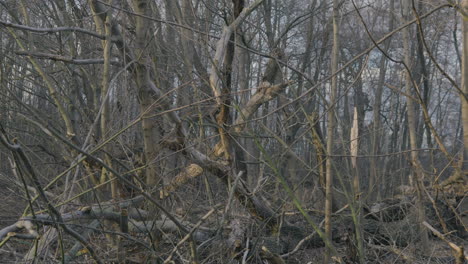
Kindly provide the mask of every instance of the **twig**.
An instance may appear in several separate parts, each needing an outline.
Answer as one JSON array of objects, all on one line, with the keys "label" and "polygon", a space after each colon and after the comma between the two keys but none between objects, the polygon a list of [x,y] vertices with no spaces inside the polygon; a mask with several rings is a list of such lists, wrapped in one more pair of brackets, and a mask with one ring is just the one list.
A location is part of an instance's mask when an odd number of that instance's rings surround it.
[{"label": "twig", "polygon": [[405,253],[401,250],[393,246],[381,246],[372,244],[368,244],[369,247],[375,249],[379,250],[390,251],[395,254],[398,258],[402,257],[401,258],[410,263],[414,263],[415,262],[415,258],[412,256]]},{"label": "twig", "polygon": [[219,206],[220,208],[220,204],[216,205],[198,221],[192,229],[181,239],[173,249],[169,255],[164,262],[165,264],[170,263],[173,255],[183,243],[190,239],[194,239],[192,237],[192,235],[197,228],[212,214],[216,211]]},{"label": "twig", "polygon": [[464,260],[468,260],[468,257],[464,255],[464,250],[463,246],[459,246],[457,245],[445,238],[445,236],[425,221],[423,221],[422,224],[431,231],[438,237],[445,242],[456,252],[455,256],[456,260],[456,264],[463,264],[464,262]]},{"label": "twig", "polygon": [[[297,243],[297,244],[293,250],[289,252],[282,255],[281,256],[281,257],[286,258],[294,254],[301,248],[303,244],[312,238],[316,235],[316,231],[314,231],[314,232],[307,236]],[[346,204],[346,205],[334,213],[334,215],[338,214],[345,210],[345,209],[349,207],[349,204]],[[321,228],[323,225],[325,220],[321,220],[323,221],[319,224],[319,228]]]},{"label": "twig", "polygon": [[1,135],[0,136],[0,140],[3,145],[11,151],[18,165],[19,165],[20,160],[31,178],[32,181],[38,191],[40,196],[46,204],[48,209],[53,216],[54,222],[57,227],[61,227],[64,231],[80,242],[88,251],[93,258],[97,263],[104,263],[98,256],[94,250],[86,240],[78,233],[64,224],[62,220],[61,215],[55,207],[51,203],[45,193],[43,188],[40,183],[36,173],[34,169],[26,155],[20,146],[15,142],[11,143],[7,137],[6,132],[0,124]]}]

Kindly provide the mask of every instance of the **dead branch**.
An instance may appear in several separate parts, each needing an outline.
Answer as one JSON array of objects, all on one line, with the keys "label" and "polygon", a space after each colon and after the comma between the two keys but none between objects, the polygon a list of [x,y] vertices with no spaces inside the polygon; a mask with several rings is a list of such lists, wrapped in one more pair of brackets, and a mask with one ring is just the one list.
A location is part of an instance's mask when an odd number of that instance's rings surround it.
[{"label": "dead branch", "polygon": [[199,165],[195,164],[191,164],[188,166],[173,179],[170,184],[164,187],[160,192],[160,199],[163,199],[167,197],[176,190],[180,187],[182,186],[190,180],[202,174],[203,170]]},{"label": "dead branch", "polygon": [[257,0],[242,11],[239,15],[234,22],[232,22],[229,26],[225,27],[221,36],[216,46],[216,50],[211,70],[210,81],[210,85],[215,96],[218,106],[222,104],[221,94],[221,78],[219,72],[219,70],[223,64],[223,60],[227,51],[227,47],[231,36],[236,29],[255,8],[263,2],[263,0]]},{"label": "dead branch", "polygon": [[268,102],[274,98],[288,86],[292,82],[281,83],[283,84],[272,85],[268,82],[263,82],[261,86],[257,90],[257,91],[242,109],[238,117],[235,122],[233,127],[235,132],[240,133],[245,127],[246,122],[250,119],[257,109],[264,103]]},{"label": "dead branch", "polygon": [[1,130],[0,140],[3,145],[12,152],[13,155],[17,164],[23,164],[31,179],[39,193],[40,197],[44,200],[50,213],[54,215],[53,222],[58,227],[60,226],[63,230],[74,238],[78,241],[88,250],[90,254],[97,263],[103,263],[94,250],[86,240],[78,233],[64,224],[60,214],[56,208],[51,204],[42,187],[40,183],[37,175],[34,169],[26,155],[23,151],[19,144],[15,142],[10,142],[3,127],[0,124],[0,132]]},{"label": "dead branch", "polygon": [[[13,237],[24,238],[20,236],[25,234],[18,233],[18,232],[23,230],[24,229],[27,231],[30,236],[36,238],[40,235],[34,230],[34,227],[31,221],[27,220],[21,220],[17,222],[0,230],[0,240],[4,240],[7,237]],[[2,242],[0,245],[4,244]]]},{"label": "dead branch", "polygon": [[435,235],[448,244],[455,252],[456,263],[459,264],[463,264],[465,260],[468,260],[468,257],[464,255],[464,250],[463,246],[459,246],[454,243],[449,241],[445,236],[425,221],[423,221],[422,224],[431,231]]},{"label": "dead branch", "polygon": [[100,39],[104,40],[106,37],[97,33],[86,29],[75,27],[66,27],[44,28],[39,28],[31,27],[23,25],[16,24],[4,21],[0,21],[0,25],[2,25],[6,27],[18,29],[26,31],[34,32],[39,33],[51,33],[62,32],[66,31],[77,32],[92,36]]},{"label": "dead branch", "polygon": [[262,246],[260,254],[261,258],[267,260],[269,263],[274,264],[285,264],[284,260],[278,255],[269,251],[267,247],[263,246]]},{"label": "dead branch", "polygon": [[383,246],[375,245],[370,243],[367,245],[371,248],[384,251],[391,252],[399,257],[403,258],[403,259],[409,263],[413,263],[416,262],[415,257],[409,254],[408,254],[394,246]]},{"label": "dead branch", "polygon": [[217,207],[220,207],[220,205],[217,205],[213,208],[202,217],[194,226],[190,231],[190,232],[183,237],[177,244],[173,249],[169,255],[164,262],[165,263],[170,263],[171,260],[173,255],[181,245],[185,242],[190,239],[192,239],[192,236],[196,229],[201,226],[202,223],[212,214],[216,211]]},{"label": "dead branch", "polygon": [[[40,59],[47,59],[55,61],[62,61],[62,62],[74,64],[79,65],[102,64],[104,63],[104,59],[96,58],[98,59],[78,59],[74,58],[71,56],[66,56],[55,54],[45,53],[41,52],[23,51],[15,51],[15,54],[22,56],[29,56],[34,57]],[[119,66],[120,64],[118,60],[112,60],[109,62],[113,65]]]}]

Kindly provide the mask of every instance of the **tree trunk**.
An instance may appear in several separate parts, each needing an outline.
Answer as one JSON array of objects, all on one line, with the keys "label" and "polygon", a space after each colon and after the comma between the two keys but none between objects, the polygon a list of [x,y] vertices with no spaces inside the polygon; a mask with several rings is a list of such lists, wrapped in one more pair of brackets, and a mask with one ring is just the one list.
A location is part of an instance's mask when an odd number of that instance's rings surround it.
[{"label": "tree trunk", "polygon": [[[155,121],[151,116],[152,114],[151,110],[154,109],[154,101],[152,97],[153,94],[149,72],[150,59],[148,53],[147,41],[150,39],[150,26],[147,19],[137,16],[136,19],[136,46],[135,53],[137,60],[135,70],[136,82],[138,87],[138,91],[140,103],[140,109],[142,117],[142,123],[144,147],[146,162],[146,183],[149,188],[155,188],[159,183],[159,179],[156,170],[156,165],[154,161],[159,151],[158,143],[159,141],[159,134]],[[150,15],[149,8],[149,3],[145,0],[134,0],[134,8],[138,14],[145,15]]]},{"label": "tree trunk", "polygon": [[462,75],[461,73],[462,81],[462,85],[461,89],[465,96],[460,95],[462,108],[463,139],[464,146],[463,157],[463,163],[462,167],[463,177],[466,177],[468,174],[468,103],[466,99],[465,99],[468,94],[468,0],[463,0],[461,3],[461,7],[464,13],[462,14],[463,18],[462,25],[463,38],[462,43]]},{"label": "tree trunk", "polygon": [[[425,219],[425,210],[423,204],[422,191],[424,174],[422,170],[422,166],[419,160],[418,151],[411,151],[411,164],[414,171],[410,174],[413,179],[413,184],[415,185],[417,192],[417,202],[416,206],[418,211],[418,218],[422,244],[424,249],[428,249],[429,243],[426,229],[422,225],[422,223]],[[409,28],[404,28],[403,33],[404,61],[407,67],[409,67],[406,72],[405,79],[406,93],[409,95],[413,94],[411,74],[410,72],[411,66],[410,49]],[[408,129],[410,144],[410,148],[413,150],[417,149],[416,119],[415,106],[413,100],[409,97],[407,97],[407,107]],[[403,10],[405,20],[408,20],[408,14],[410,10],[410,0],[405,1],[405,7]]]},{"label": "tree trunk", "polygon": [[[333,167],[331,155],[333,155],[335,122],[335,103],[337,91],[337,83],[338,79],[337,76],[333,76],[331,82],[330,100],[328,106],[327,146],[327,153],[328,157],[326,163],[326,186],[325,190],[326,194],[325,205],[325,235],[327,240],[331,242],[332,236],[331,224],[332,206],[332,201],[333,193],[332,195],[333,177]],[[331,74],[335,74],[338,67],[339,43],[339,23],[338,0],[333,0],[333,45],[331,59]],[[331,249],[327,247],[324,259],[325,264],[329,263],[331,255]]]},{"label": "tree trunk", "polygon": [[[383,134],[381,130],[381,119],[380,114],[382,102],[383,87],[385,82],[387,66],[387,59],[384,54],[381,54],[379,65],[379,77],[375,94],[375,100],[373,106],[373,124],[371,134],[371,153],[374,157],[370,158],[370,174],[368,190],[368,200],[371,200],[377,196],[378,198],[380,195],[380,188],[373,188],[377,183],[378,175],[382,175],[383,171],[378,171],[377,165],[380,159],[374,156],[379,153],[380,149],[379,143],[380,139]],[[394,1],[390,1],[390,9],[389,14],[390,18],[389,27],[389,31],[393,30],[393,21]],[[383,49],[386,53],[388,51],[392,40],[387,40],[384,45]],[[377,193],[375,196],[375,190]],[[384,177],[381,178],[383,181]]]},{"label": "tree trunk", "polygon": [[[135,51],[136,65],[134,69],[135,79],[137,85],[139,98],[143,133],[144,149],[146,165],[145,174],[145,181],[147,186],[150,190],[159,188],[160,178],[157,172],[155,160],[160,150],[159,142],[160,137],[156,121],[152,116],[152,111],[155,107],[153,96],[155,95],[155,90],[154,83],[151,81],[149,72],[151,63],[148,50],[149,50],[148,43],[151,35],[149,20],[137,15],[136,20],[136,46]],[[145,0],[134,0],[133,3],[135,12],[141,15],[150,16],[150,8],[149,3]],[[159,231],[155,229],[150,237],[155,248],[158,249],[160,245],[161,235]],[[150,205],[150,210],[154,217],[158,218],[158,211],[155,206]]]}]

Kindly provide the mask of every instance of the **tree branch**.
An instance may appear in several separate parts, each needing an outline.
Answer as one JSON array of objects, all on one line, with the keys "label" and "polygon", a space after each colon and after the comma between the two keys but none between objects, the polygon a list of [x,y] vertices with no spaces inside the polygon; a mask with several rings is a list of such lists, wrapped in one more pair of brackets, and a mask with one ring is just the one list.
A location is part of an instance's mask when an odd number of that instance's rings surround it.
[{"label": "tree branch", "polygon": [[26,31],[41,33],[52,33],[68,31],[77,32],[92,36],[103,40],[105,39],[105,36],[97,33],[90,30],[85,29],[76,27],[66,27],[44,28],[39,28],[16,24],[4,21],[0,21],[0,25],[10,28],[18,29]]},{"label": "tree branch", "polygon": [[[66,56],[54,54],[45,53],[41,52],[23,51],[15,51],[15,54],[22,56],[29,56],[34,57],[40,59],[47,59],[55,61],[60,61],[73,64],[80,65],[98,64],[102,64],[104,63],[104,59],[76,59],[71,56]],[[112,60],[109,62],[113,65],[121,66],[118,60]]]}]

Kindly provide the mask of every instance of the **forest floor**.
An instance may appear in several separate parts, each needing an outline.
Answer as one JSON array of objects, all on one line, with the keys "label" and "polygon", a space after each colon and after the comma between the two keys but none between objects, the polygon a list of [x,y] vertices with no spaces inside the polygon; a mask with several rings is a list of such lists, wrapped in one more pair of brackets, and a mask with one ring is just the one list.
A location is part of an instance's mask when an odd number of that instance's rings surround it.
[{"label": "forest floor", "polygon": [[[455,263],[454,253],[448,244],[431,235],[429,250],[422,251],[419,243],[414,243],[404,247],[376,245],[366,244],[366,259],[368,263],[399,264],[397,263],[420,264],[426,263],[443,264]],[[20,194],[14,191],[7,186],[0,186],[0,191],[3,195],[3,199],[0,203],[0,228],[13,224],[20,218],[27,203]],[[24,256],[33,245],[34,241],[30,240],[10,239],[0,250],[0,264],[15,263],[27,263],[22,260]],[[308,248],[299,251],[288,259],[286,259],[286,263],[292,263],[297,264],[302,263],[306,264],[321,263],[324,253],[324,248]],[[143,263],[146,255],[145,249],[129,245],[127,253],[127,263]],[[109,256],[116,255],[113,251],[106,252],[106,237],[103,235],[95,234],[90,242],[98,248],[101,256]],[[218,254],[222,255],[226,252],[204,252],[203,255],[207,255],[207,259],[200,255],[200,263],[226,263],[220,260],[224,257],[214,255]],[[348,255],[346,243],[335,244],[340,255],[344,257]],[[72,263],[94,263],[87,254],[83,254]],[[468,249],[468,240],[458,239],[454,243]],[[59,259],[60,252],[56,250],[55,252],[49,252],[48,256],[54,256],[55,262]],[[260,259],[255,258],[245,263],[262,263]],[[168,243],[164,246],[169,252],[172,248],[173,244]],[[54,263],[52,262],[43,260],[35,263]],[[105,263],[116,263],[111,260]],[[177,237],[173,240],[177,243]],[[229,263],[238,263],[232,261]]]}]

